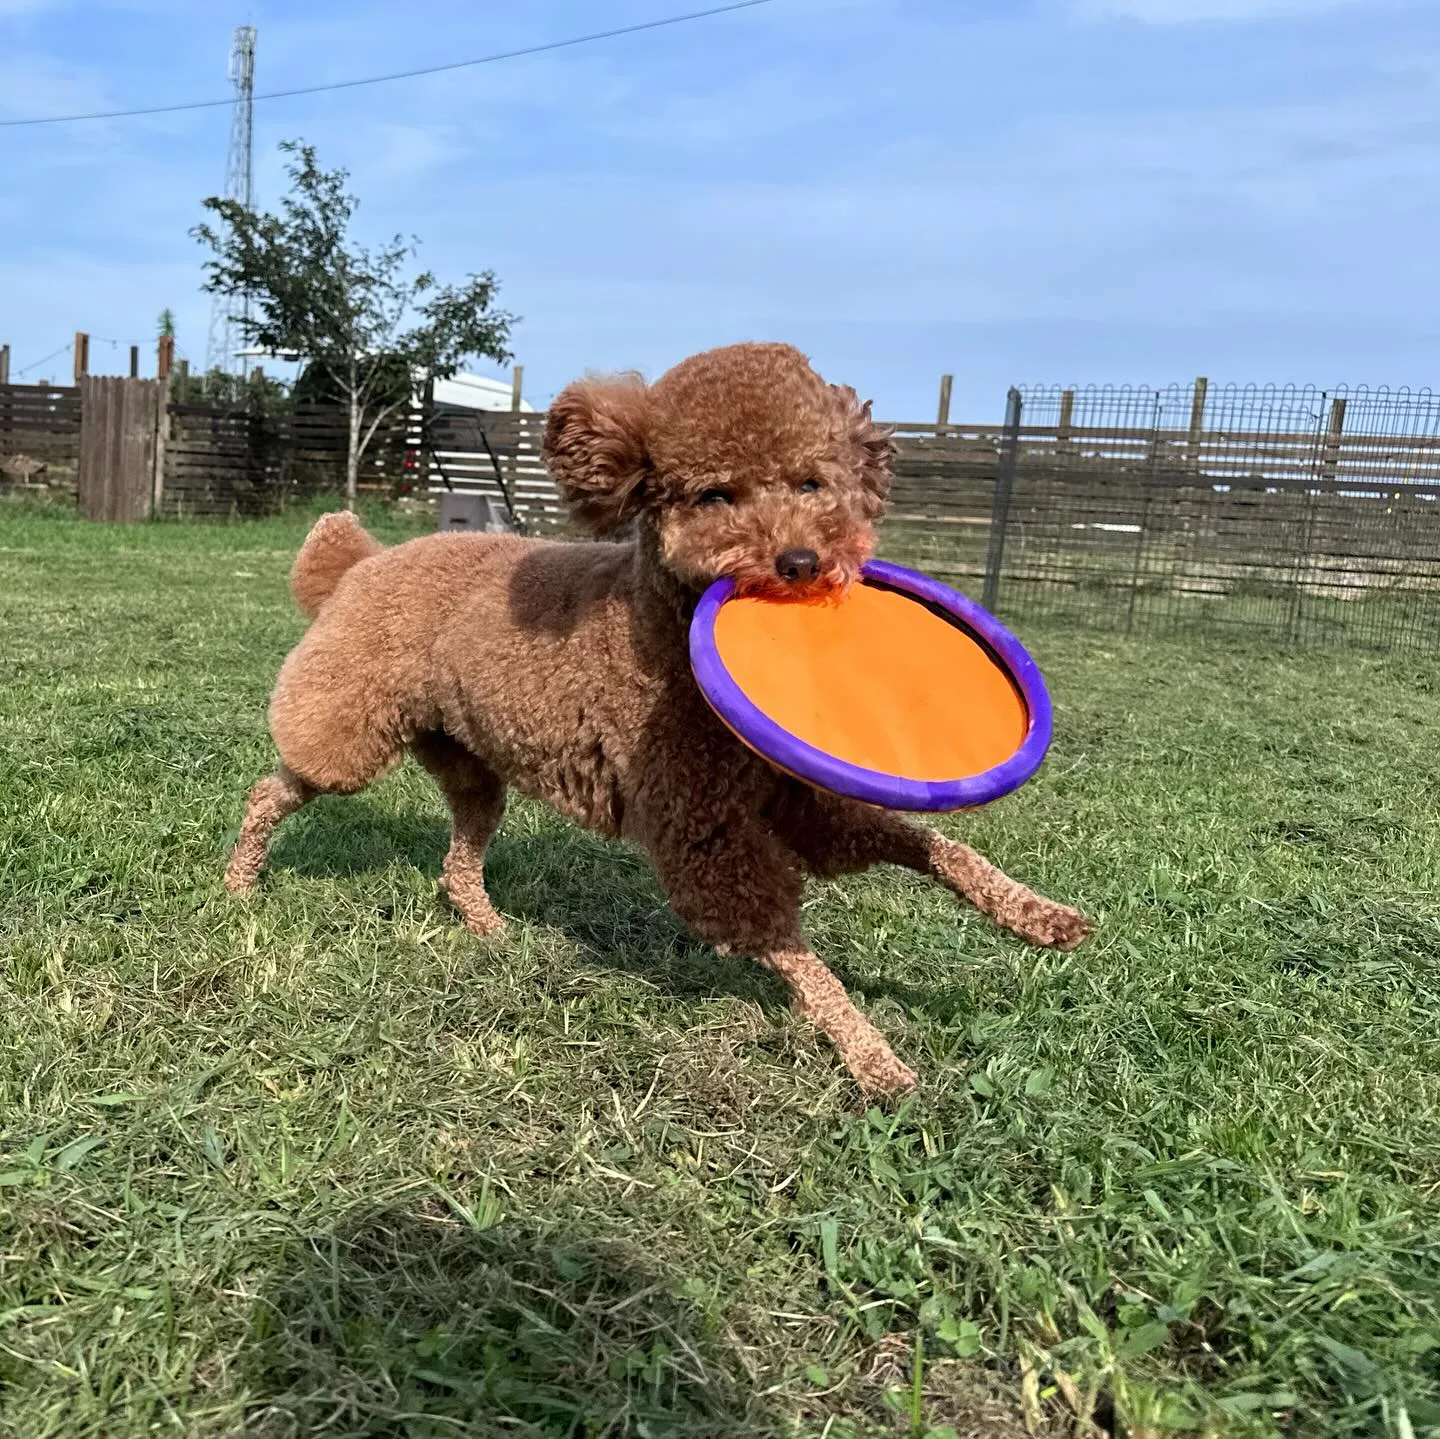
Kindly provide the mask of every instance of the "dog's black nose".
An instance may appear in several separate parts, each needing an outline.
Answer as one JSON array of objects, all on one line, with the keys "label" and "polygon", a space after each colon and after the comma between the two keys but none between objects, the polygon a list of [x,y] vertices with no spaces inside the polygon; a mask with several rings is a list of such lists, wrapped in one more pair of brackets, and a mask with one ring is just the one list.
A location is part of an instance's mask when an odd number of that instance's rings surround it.
[{"label": "dog's black nose", "polygon": [[820,568],[819,556],[815,551],[807,548],[794,548],[784,552],[776,559],[776,570],[780,577],[790,583],[814,581],[818,576]]}]

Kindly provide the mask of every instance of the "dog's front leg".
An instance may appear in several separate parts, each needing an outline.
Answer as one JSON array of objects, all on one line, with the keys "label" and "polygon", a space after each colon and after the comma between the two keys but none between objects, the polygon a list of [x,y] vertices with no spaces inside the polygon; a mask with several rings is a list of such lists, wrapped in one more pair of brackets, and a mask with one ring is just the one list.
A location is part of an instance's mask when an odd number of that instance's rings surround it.
[{"label": "dog's front leg", "polygon": [[831,1040],[852,1075],[868,1095],[897,1094],[915,1087],[916,1075],[896,1058],[885,1038],[853,1004],[843,986],[803,938],[799,915],[803,876],[791,855],[766,830],[743,818],[690,832],[681,818],[671,816],[644,837],[675,912],[697,936],[723,952],[746,953],[783,978],[797,1010]]},{"label": "dog's front leg", "polygon": [[840,981],[810,949],[802,942],[774,947],[756,955],[760,962],[783,978],[790,990],[796,1009],[832,1041],[850,1073],[868,1096],[901,1094],[916,1087],[917,1076],[896,1057],[884,1036],[853,1004]]},{"label": "dog's front leg", "polygon": [[905,816],[796,786],[783,793],[771,817],[780,838],[814,874],[825,879],[887,863],[905,867],[934,878],[998,924],[1034,944],[1068,950],[1078,946],[1090,932],[1090,924],[1078,911],[1038,894],[1013,879],[969,847]]}]

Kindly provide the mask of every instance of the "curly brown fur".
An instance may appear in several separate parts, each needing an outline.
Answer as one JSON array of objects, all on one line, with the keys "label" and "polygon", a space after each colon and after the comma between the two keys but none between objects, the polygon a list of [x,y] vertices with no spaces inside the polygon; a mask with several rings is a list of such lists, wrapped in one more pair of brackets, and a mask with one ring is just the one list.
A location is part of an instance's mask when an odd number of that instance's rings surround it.
[{"label": "curly brown fur", "polygon": [[799,915],[804,880],[892,862],[934,876],[996,921],[1035,943],[1072,947],[1088,930],[1078,913],[1028,891],[970,850],[908,819],[817,793],[776,771],[733,738],[699,695],[688,663],[687,630],[699,592],[724,574],[748,592],[807,597],[849,585],[870,553],[889,483],[892,441],[850,389],[827,385],[791,347],[743,344],[692,357],[648,387],[636,377],[582,381],[557,396],[548,419],[544,456],[575,517],[599,536],[634,527],[629,542],[560,544],[489,535],[439,534],[384,550],[347,516],[326,516],[312,531],[294,565],[295,597],[317,619],[281,668],[269,716],[283,766],[255,788],[225,881],[237,893],[253,888],[274,826],[317,793],[356,793],[411,750],[437,781],[452,811],[453,836],[443,882],[471,931],[488,937],[502,925],[484,889],[483,859],[511,786],[604,835],[632,840],[648,852],[678,916],[706,943],[752,956],[786,981],[798,1009],[828,1036],[867,1093],[898,1093],[916,1081],[805,941]]},{"label": "curly brown fur", "polygon": [[344,573],[360,561],[380,552],[383,546],[364,531],[352,513],[344,511],[322,516],[313,527],[292,568],[290,583],[292,596],[303,613],[313,618],[336,587]]},{"label": "curly brown fur", "polygon": [[256,783],[248,797],[243,823],[224,875],[225,886],[232,893],[244,893],[253,888],[264,865],[273,832],[282,820],[302,807],[313,797],[314,791],[282,765],[278,771]]}]

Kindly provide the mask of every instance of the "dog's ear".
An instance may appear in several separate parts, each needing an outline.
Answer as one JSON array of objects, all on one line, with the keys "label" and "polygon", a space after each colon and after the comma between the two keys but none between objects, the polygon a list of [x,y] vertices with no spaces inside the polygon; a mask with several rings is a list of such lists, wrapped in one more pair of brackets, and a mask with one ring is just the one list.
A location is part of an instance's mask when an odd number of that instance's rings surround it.
[{"label": "dog's ear", "polygon": [[639,375],[624,375],[611,378],[588,379],[571,385],[557,395],[549,410],[542,456],[575,519],[597,537],[614,534],[636,516],[646,500],[646,481],[651,469],[646,445],[647,389]]},{"label": "dog's ear", "polygon": [[830,388],[841,406],[846,439],[858,461],[864,512],[867,519],[876,520],[882,513],[892,480],[892,464],[896,449],[893,439],[894,428],[877,424],[872,417],[870,401],[860,402],[855,390],[848,386],[834,385]]}]

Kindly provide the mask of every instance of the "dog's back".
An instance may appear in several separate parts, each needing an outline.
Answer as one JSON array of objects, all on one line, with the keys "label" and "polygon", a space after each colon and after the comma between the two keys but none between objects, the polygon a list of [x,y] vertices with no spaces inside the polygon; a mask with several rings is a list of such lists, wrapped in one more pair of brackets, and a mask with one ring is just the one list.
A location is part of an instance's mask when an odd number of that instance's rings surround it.
[{"label": "dog's back", "polygon": [[[389,547],[377,542],[347,513],[318,520],[295,557],[291,593],[314,622],[282,666],[270,708],[271,729],[286,766],[315,790],[346,793],[370,783],[420,733],[443,730],[501,765],[506,779],[565,805],[563,793],[575,786],[554,777],[594,760],[594,725],[617,706],[624,711],[624,741],[631,746],[641,721],[632,711],[637,693],[648,692],[634,653],[628,587],[634,560],[631,548],[611,543],[573,544],[507,535],[438,532]],[[667,658],[684,667],[683,633]],[[589,715],[588,728],[574,717],[577,709]]]}]

